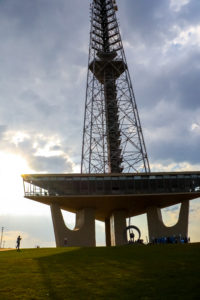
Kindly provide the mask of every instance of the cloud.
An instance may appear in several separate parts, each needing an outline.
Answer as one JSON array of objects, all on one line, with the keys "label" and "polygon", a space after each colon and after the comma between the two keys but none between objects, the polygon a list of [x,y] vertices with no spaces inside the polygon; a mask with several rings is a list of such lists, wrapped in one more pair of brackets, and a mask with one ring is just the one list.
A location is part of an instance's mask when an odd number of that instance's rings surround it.
[{"label": "cloud", "polygon": [[6,126],[4,125],[0,125],[0,138],[2,138],[2,137],[6,131]]},{"label": "cloud", "polygon": [[40,172],[61,173],[64,171],[64,172],[71,173],[72,171],[72,163],[66,160],[65,158],[61,157],[53,156],[55,157],[48,157],[34,156],[29,160],[30,167],[36,171]]},{"label": "cloud", "polygon": [[[59,146],[62,151],[67,151],[76,159],[75,163],[80,163],[81,126],[80,120],[83,120],[84,94],[84,88],[86,77],[88,29],[89,23],[84,14],[89,14],[88,9],[89,4],[85,1],[76,0],[79,9],[74,11],[74,1],[44,1],[26,1],[22,0],[18,2],[0,2],[0,37],[2,41],[0,48],[1,65],[0,80],[0,99],[1,105],[0,116],[2,124],[7,130],[1,143],[3,149],[7,151],[17,151],[27,158],[32,167],[38,169],[38,165],[42,158],[33,158],[35,153],[32,148],[33,142],[38,138],[38,134],[52,138],[57,134],[62,140]],[[17,150],[13,145],[12,141],[7,138],[12,131],[11,139],[16,138],[18,133],[25,134],[31,138],[17,141]],[[71,170],[65,164],[62,154],[58,162],[60,166],[54,170]],[[53,171],[51,167],[46,168],[46,156],[41,170]],[[83,23],[81,27],[73,20],[77,19]],[[56,159],[49,159],[49,163],[53,165]],[[75,158],[79,155],[79,159]]]},{"label": "cloud", "polygon": [[178,12],[183,8],[183,6],[187,5],[190,1],[191,0],[170,0],[170,8],[175,11]]},{"label": "cloud", "polygon": [[199,28],[200,24],[199,19],[191,17],[198,15],[200,18],[199,1],[154,1],[149,2],[145,1],[130,2],[130,1],[119,2],[122,27],[122,35],[124,42],[130,70],[133,79],[133,83],[146,143],[147,149],[150,159],[150,163],[154,168],[156,164],[177,164],[176,170],[182,164],[189,163],[192,169],[194,165],[199,165],[199,135],[198,130],[191,130],[191,125],[199,123],[200,101],[199,103],[200,91],[198,81],[200,70],[199,58],[200,48],[199,40],[200,34]]}]

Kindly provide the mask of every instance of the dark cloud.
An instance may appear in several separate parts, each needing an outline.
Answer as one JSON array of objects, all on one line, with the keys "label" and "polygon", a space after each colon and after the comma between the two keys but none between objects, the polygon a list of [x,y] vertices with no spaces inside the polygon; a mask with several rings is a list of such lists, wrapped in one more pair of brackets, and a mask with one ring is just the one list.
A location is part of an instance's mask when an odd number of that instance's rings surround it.
[{"label": "dark cloud", "polygon": [[192,124],[199,121],[200,101],[199,103],[200,91],[198,82],[200,71],[199,57],[200,49],[200,40],[199,29],[191,26],[200,26],[200,10],[198,9],[200,4],[198,0],[191,1],[177,10],[173,9],[170,5],[170,1],[127,1],[119,2],[121,20],[122,34],[126,50],[130,71],[132,75],[136,97],[144,130],[145,138],[151,163],[159,162],[164,164],[171,162],[187,162],[193,164],[199,164],[199,158],[198,151],[200,144],[200,135],[198,131],[191,130]]},{"label": "dark cloud", "polygon": [[7,127],[4,125],[0,125],[0,137],[1,139],[6,131]]},{"label": "dark cloud", "polygon": [[121,22],[124,33],[125,39],[134,41],[134,45],[140,43],[149,47],[149,52],[151,52],[150,48],[155,47],[159,47],[168,37],[173,37],[174,33],[171,30],[171,26],[174,22],[175,16],[170,9],[170,1],[166,0],[159,1],[155,0],[149,1],[142,0],[142,1],[128,1],[119,2],[120,10]]},{"label": "dark cloud", "polygon": [[178,18],[181,19],[184,24],[197,25],[199,24],[199,18],[200,6],[200,2],[197,0],[190,0],[188,4],[184,6],[183,7],[178,13]]},{"label": "dark cloud", "polygon": [[200,107],[200,88],[199,81],[200,73],[200,69],[198,65],[200,58],[200,53],[199,56],[195,59],[193,58],[192,62],[192,66],[189,67],[191,68],[186,68],[180,75],[179,73],[179,78],[177,78],[176,83],[173,89],[174,95],[178,94],[177,97],[182,107],[185,107],[190,110],[194,110]]},{"label": "dark cloud", "polygon": [[53,157],[33,156],[29,158],[29,166],[37,172],[59,173],[65,172],[70,173],[72,172],[72,163],[66,160],[65,158],[56,156],[54,157]]},{"label": "dark cloud", "polygon": [[162,143],[160,143],[150,144],[150,151],[151,157],[153,161],[158,161],[161,163],[166,164],[166,162],[169,164],[175,161],[176,163],[187,162],[193,165],[199,165],[199,152],[198,150],[200,146],[200,141],[191,141],[191,139],[183,141],[180,143],[172,142],[166,138],[166,141],[162,141]]}]

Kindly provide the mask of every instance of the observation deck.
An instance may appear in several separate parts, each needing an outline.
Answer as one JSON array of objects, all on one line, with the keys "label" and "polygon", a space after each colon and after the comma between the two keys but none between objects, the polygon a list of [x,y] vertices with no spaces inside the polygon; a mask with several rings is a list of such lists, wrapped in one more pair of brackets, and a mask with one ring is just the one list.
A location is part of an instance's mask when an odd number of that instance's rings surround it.
[{"label": "observation deck", "polygon": [[170,172],[152,173],[106,174],[26,174],[22,175],[24,186],[24,194],[26,198],[45,204],[50,205],[56,203],[64,210],[75,213],[81,209],[86,207],[95,209],[95,219],[102,221],[109,217],[113,210],[122,210],[127,211],[126,217],[130,217],[146,213],[148,207],[156,206],[154,207],[162,208],[177,204],[186,200],[191,200],[200,197],[200,172]]}]

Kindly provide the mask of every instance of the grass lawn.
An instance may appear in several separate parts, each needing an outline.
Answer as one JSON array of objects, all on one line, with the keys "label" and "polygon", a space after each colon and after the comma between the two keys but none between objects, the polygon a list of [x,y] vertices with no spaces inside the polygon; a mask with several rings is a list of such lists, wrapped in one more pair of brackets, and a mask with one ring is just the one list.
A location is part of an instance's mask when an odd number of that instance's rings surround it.
[{"label": "grass lawn", "polygon": [[54,300],[59,299],[169,299],[200,299],[200,243],[196,244],[180,245],[144,246],[140,245],[136,246],[131,246],[107,248],[69,248],[47,249],[24,249],[19,252],[15,251],[0,252],[0,300],[15,299],[50,299]]}]

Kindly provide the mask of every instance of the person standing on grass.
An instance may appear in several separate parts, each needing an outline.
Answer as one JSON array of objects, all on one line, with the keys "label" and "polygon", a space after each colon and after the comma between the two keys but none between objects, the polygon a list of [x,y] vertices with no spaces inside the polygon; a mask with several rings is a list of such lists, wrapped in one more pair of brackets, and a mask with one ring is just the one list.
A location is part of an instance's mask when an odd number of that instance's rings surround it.
[{"label": "person standing on grass", "polygon": [[17,237],[16,246],[17,251],[21,250],[20,249],[20,243],[22,238],[20,236],[20,235]]}]

